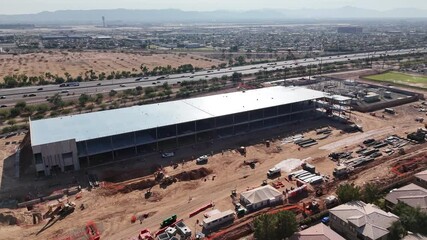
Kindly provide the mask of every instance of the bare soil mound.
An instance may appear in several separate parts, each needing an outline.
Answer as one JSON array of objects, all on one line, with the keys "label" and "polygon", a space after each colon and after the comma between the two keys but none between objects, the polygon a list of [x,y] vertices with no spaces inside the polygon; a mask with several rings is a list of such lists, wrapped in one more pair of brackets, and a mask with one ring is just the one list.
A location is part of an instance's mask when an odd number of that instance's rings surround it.
[{"label": "bare soil mound", "polygon": [[203,167],[201,168],[189,171],[185,171],[180,173],[173,176],[174,177],[180,181],[186,181],[197,180],[205,177],[211,174],[213,171],[209,169]]},{"label": "bare soil mound", "polygon": [[18,219],[15,215],[14,213],[10,212],[2,212],[4,213],[0,213],[0,225],[15,225],[19,224],[19,223],[24,221],[24,219]]}]

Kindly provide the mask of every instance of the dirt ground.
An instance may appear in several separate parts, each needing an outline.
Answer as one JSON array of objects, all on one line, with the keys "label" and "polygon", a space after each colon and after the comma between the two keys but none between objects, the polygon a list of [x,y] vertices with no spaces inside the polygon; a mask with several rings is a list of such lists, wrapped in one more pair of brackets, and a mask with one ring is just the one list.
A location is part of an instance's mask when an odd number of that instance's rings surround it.
[{"label": "dirt ground", "polygon": [[[213,172],[209,175],[196,180],[186,181],[180,181],[162,189],[157,185],[151,189],[153,194],[149,199],[145,198],[146,189],[131,191],[127,193],[119,193],[116,189],[131,183],[154,178],[152,175],[141,178],[115,183],[107,183],[105,187],[98,188],[91,191],[84,189],[80,199],[73,196],[68,200],[74,201],[78,206],[82,204],[86,206],[85,210],[76,209],[74,213],[59,221],[45,231],[38,233],[48,221],[33,225],[25,221],[19,226],[6,226],[7,222],[0,214],[1,224],[0,235],[5,239],[55,239],[62,240],[72,236],[79,236],[84,230],[84,226],[88,221],[92,220],[97,224],[102,234],[102,239],[111,239],[115,240],[128,239],[137,235],[140,230],[147,228],[154,232],[158,229],[162,220],[174,214],[183,219],[186,224],[192,229],[193,233],[201,230],[200,226],[196,225],[196,220],[203,220],[203,212],[191,218],[189,213],[213,201],[216,209],[223,211],[234,208],[230,194],[234,188],[239,193],[261,185],[262,181],[266,179],[266,172],[276,164],[288,158],[305,159],[316,167],[316,171],[330,177],[336,164],[327,157],[332,151],[353,151],[366,138],[383,138],[393,134],[405,137],[407,133],[425,125],[415,121],[415,117],[426,117],[424,112],[419,112],[414,106],[419,105],[422,101],[395,107],[396,115],[385,114],[380,111],[376,112],[375,116],[365,113],[352,112],[350,118],[356,123],[363,127],[364,132],[350,133],[342,133],[340,125],[328,120],[310,121],[286,127],[269,130],[253,134],[258,138],[257,143],[248,145],[246,158],[234,150],[229,150],[230,146],[237,146],[233,138],[234,145],[230,145],[226,139],[213,144],[224,150],[212,155],[205,167]],[[331,136],[325,139],[319,140],[317,145],[304,149],[299,149],[296,144],[282,142],[285,137],[301,133],[307,138],[318,138],[313,129],[330,125],[333,130]],[[354,182],[359,185],[390,176],[390,162],[386,161],[373,168],[362,172],[355,178]],[[121,172],[130,175],[144,168],[144,161],[151,161],[147,159],[137,163],[123,163],[111,168],[117,172]],[[201,168],[193,161],[189,161],[184,164],[180,164],[175,169],[171,166],[164,168],[165,173],[170,176]],[[16,219],[22,219],[29,213],[22,209],[18,210],[0,209],[0,213],[13,214]],[[198,149],[191,148],[187,149],[197,156],[203,152],[210,153],[211,147],[202,147]],[[131,223],[131,217],[134,215],[138,217],[147,213],[149,217],[141,222]],[[283,190],[294,186],[294,182],[288,182],[284,176],[277,180],[284,184]],[[1,147],[1,156],[6,158],[12,149],[8,147]],[[269,148],[265,146],[264,142],[266,134],[274,137]],[[258,160],[254,169],[242,163],[249,160]],[[408,145],[405,147],[409,153],[411,148],[422,147],[420,151],[424,151],[423,145]],[[42,212],[47,210],[47,202],[37,207]],[[157,158],[159,165],[166,165],[168,160]],[[242,135],[241,140],[242,144],[250,137]],[[178,150],[177,155],[184,150]]]},{"label": "dirt ground", "polygon": [[150,70],[157,66],[161,66],[165,67],[169,65],[176,67],[183,64],[191,64],[195,67],[209,68],[213,65],[218,65],[222,61],[207,58],[199,55],[189,53],[181,54],[177,53],[171,54],[152,54],[144,52],[125,53],[115,52],[93,52],[89,51],[83,52],[51,51],[51,52],[14,55],[0,55],[0,78],[3,82],[3,77],[7,75],[24,73],[28,76],[38,76],[47,72],[61,76],[66,72],[70,73],[74,77],[75,77],[91,69],[98,73],[104,72],[108,74],[113,71],[131,71],[134,67],[139,73],[141,64],[145,64]]}]

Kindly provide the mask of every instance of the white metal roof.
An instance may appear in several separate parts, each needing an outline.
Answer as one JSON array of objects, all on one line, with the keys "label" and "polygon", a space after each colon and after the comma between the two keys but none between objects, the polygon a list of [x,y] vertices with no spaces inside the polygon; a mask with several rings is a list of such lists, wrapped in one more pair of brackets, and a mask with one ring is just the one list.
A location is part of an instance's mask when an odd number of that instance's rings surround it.
[{"label": "white metal roof", "polygon": [[121,134],[159,127],[188,122],[253,110],[310,100],[318,99],[324,97],[325,93],[301,87],[289,87],[278,86],[240,92],[236,92],[160,103],[89,113],[40,120],[30,121],[31,142],[33,146],[74,139],[76,142]]}]

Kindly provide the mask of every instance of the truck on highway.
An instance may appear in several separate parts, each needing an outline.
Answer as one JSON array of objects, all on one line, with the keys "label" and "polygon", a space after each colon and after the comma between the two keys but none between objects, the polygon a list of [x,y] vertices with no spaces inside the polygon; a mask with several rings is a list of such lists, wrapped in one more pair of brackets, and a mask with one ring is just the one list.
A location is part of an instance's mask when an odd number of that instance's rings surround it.
[{"label": "truck on highway", "polygon": [[63,83],[58,86],[60,87],[66,87],[79,86],[80,85],[79,82],[66,82],[68,83]]}]

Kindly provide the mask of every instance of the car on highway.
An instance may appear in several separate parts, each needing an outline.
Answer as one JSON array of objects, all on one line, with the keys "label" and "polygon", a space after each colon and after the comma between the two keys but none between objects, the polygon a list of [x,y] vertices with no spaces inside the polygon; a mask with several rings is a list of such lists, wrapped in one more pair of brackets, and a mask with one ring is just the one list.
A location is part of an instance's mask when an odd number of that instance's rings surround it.
[{"label": "car on highway", "polygon": [[0,99],[6,99],[6,96],[1,96]]},{"label": "car on highway", "polygon": [[8,106],[6,105],[1,105],[0,108],[6,108]]},{"label": "car on highway", "polygon": [[62,90],[61,93],[69,93],[69,90]]},{"label": "car on highway", "polygon": [[29,94],[28,97],[35,97],[37,95],[35,94]]},{"label": "car on highway", "polygon": [[175,156],[175,153],[173,152],[166,152],[162,153],[161,157],[162,155],[162,158],[166,158]]},{"label": "car on highway", "polygon": [[190,78],[194,78],[194,76],[190,76]]},{"label": "car on highway", "polygon": [[148,79],[148,77],[144,77],[143,79]]},{"label": "car on highway", "polygon": [[38,88],[37,91],[39,91],[43,90],[43,88]]},{"label": "car on highway", "polygon": [[161,80],[166,78],[163,76],[159,77],[155,80]]},{"label": "car on highway", "polygon": [[143,78],[136,78],[135,81],[139,81]]},{"label": "car on highway", "polygon": [[98,83],[97,86],[101,86],[101,83]]},{"label": "car on highway", "polygon": [[28,96],[28,94],[24,94],[23,96],[24,98]]},{"label": "car on highway", "polygon": [[125,87],[125,85],[124,84],[120,84],[120,87]]}]

